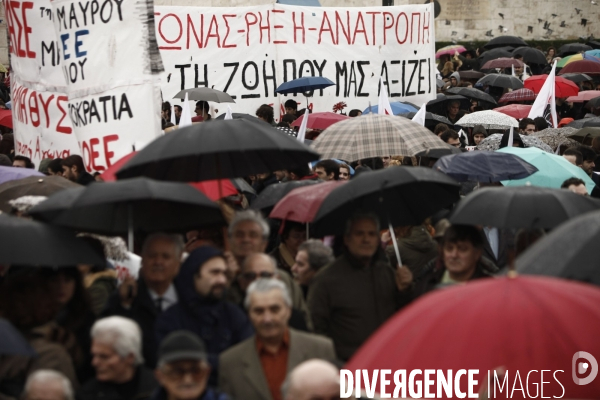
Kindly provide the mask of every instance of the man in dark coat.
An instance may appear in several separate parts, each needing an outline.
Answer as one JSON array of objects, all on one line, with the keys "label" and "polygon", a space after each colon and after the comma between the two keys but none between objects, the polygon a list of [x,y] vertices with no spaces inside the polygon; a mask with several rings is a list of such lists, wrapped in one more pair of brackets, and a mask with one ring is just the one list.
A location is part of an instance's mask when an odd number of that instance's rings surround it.
[{"label": "man in dark coat", "polygon": [[226,287],[226,262],[222,252],[214,248],[206,246],[194,250],[188,257],[182,266],[179,274],[175,280],[175,285],[180,296],[180,301],[175,305],[160,315],[156,322],[156,338],[160,343],[169,333],[179,330],[188,330],[198,335],[206,345],[208,357],[212,370],[208,385],[215,387],[218,381],[218,360],[219,354],[234,345],[253,335],[254,331],[250,322],[245,314],[238,306],[223,299]]},{"label": "man in dark coat", "polygon": [[61,161],[61,166],[63,170],[63,177],[72,181],[73,182],[78,183],[85,186],[95,181],[94,177],[86,171],[83,161],[82,157],[78,155],[71,155]]}]

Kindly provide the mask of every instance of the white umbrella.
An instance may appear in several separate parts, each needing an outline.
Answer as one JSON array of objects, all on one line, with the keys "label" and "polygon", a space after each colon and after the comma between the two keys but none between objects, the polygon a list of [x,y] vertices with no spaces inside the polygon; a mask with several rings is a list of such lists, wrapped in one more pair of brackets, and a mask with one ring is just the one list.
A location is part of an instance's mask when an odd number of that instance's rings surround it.
[{"label": "white umbrella", "polygon": [[511,127],[519,128],[519,123],[515,118],[499,112],[491,110],[485,110],[467,114],[454,124],[464,127],[473,127],[477,125],[481,125],[487,129],[507,129]]}]

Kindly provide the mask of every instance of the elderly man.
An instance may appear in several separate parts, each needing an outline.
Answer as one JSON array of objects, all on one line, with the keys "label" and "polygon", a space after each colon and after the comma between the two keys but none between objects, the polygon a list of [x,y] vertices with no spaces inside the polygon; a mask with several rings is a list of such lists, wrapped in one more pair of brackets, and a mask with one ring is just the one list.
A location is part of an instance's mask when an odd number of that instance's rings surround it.
[{"label": "elderly man", "polygon": [[209,382],[210,386],[216,386],[218,369],[218,357],[221,352],[251,336],[253,332],[252,326],[244,313],[235,305],[224,300],[224,295],[227,283],[226,276],[226,262],[222,252],[214,248],[207,246],[193,250],[183,264],[181,270],[174,283],[180,296],[180,301],[160,315],[156,322],[156,337],[161,342],[169,333],[180,330],[187,330],[196,334],[203,340],[207,347],[208,359],[212,369]]},{"label": "elderly man", "polygon": [[282,391],[284,400],[336,400],[340,398],[340,382],[338,369],[332,364],[324,360],[313,359],[304,362],[300,364],[290,373],[283,386]]},{"label": "elderly man", "polygon": [[30,375],[27,379],[22,398],[24,400],[74,400],[73,389],[70,382],[62,373],[52,370],[38,370]]},{"label": "elderly man", "polygon": [[310,285],[316,273],[334,260],[332,249],[324,244],[322,241],[314,239],[310,239],[299,246],[294,265],[292,267],[292,273],[295,280],[301,287],[305,295],[307,294],[309,285]]},{"label": "elderly man", "polygon": [[141,352],[141,330],[135,322],[126,318],[115,316],[98,320],[91,329],[92,345],[91,349],[92,357],[92,365],[96,371],[96,377],[85,384],[81,389],[77,398],[83,400],[91,400],[112,399],[117,400],[148,399],[157,387],[157,383],[151,371],[143,366],[143,360]]},{"label": "elderly man", "polygon": [[348,219],[344,237],[345,253],[315,276],[308,295],[308,303],[315,331],[333,339],[338,357],[345,361],[349,359],[365,340],[382,324],[399,309],[405,300],[401,292],[405,291],[412,280],[412,274],[407,267],[392,268],[381,250],[379,234],[379,221],[376,215],[369,214],[355,214]]},{"label": "elderly man", "polygon": [[152,400],[229,400],[226,395],[218,392],[207,386],[211,368],[207,360],[207,355],[205,346],[201,339],[193,333],[186,331],[176,331],[167,336],[161,343],[158,352],[158,366],[155,372],[156,377],[161,387],[154,395]]},{"label": "elderly man", "polygon": [[245,302],[252,323],[256,331],[256,335],[223,353],[220,358],[219,388],[234,398],[249,400],[282,400],[280,389],[288,372],[302,362],[312,358],[318,358],[332,361],[335,357],[333,345],[329,339],[289,328],[288,323],[291,313],[291,300],[284,284],[277,279],[260,279],[250,285]]},{"label": "elderly man", "polygon": [[151,369],[156,365],[156,352],[157,344],[155,340],[154,327],[156,318],[166,309],[177,303],[179,296],[173,282],[179,271],[184,244],[180,236],[157,233],[148,237],[143,246],[140,276],[137,282],[131,277],[126,278],[119,288],[118,292],[109,298],[107,306],[103,313],[104,316],[113,315],[120,315],[135,320],[141,328],[143,333],[143,352],[145,363]]}]

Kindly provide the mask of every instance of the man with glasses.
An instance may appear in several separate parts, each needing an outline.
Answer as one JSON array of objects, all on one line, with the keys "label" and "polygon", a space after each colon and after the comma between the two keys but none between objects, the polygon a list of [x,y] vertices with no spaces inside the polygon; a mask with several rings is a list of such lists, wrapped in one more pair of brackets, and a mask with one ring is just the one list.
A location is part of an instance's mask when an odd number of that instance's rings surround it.
[{"label": "man with glasses", "polygon": [[460,147],[461,145],[460,139],[458,133],[451,129],[449,129],[440,134],[440,139],[446,143],[452,146],[456,147]]},{"label": "man with glasses", "polygon": [[161,386],[153,396],[153,400],[228,400],[228,396],[208,387],[208,381],[211,371],[211,367],[207,360],[207,355],[204,343],[199,337],[189,331],[175,331],[165,338],[160,345],[158,366],[155,372],[156,377]]}]

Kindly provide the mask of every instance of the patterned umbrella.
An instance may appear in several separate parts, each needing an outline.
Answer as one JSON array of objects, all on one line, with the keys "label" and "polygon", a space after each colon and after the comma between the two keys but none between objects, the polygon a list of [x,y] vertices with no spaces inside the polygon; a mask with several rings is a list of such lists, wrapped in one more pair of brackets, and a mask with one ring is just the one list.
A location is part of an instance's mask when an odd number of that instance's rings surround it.
[{"label": "patterned umbrella", "polygon": [[451,45],[439,49],[436,53],[436,58],[439,58],[444,55],[448,55],[453,56],[456,52],[461,53],[466,51],[465,47],[461,45]]},{"label": "patterned umbrella", "polygon": [[568,124],[567,126],[570,127],[574,128],[579,129],[586,127],[600,127],[600,117],[596,117],[592,118],[586,118],[578,120],[576,120]]},{"label": "patterned umbrella", "polygon": [[494,59],[486,62],[481,68],[482,69],[506,68],[509,68],[513,66],[518,67],[523,67],[523,62],[519,60],[513,58],[505,57]]},{"label": "patterned umbrella", "polygon": [[320,154],[322,159],[335,158],[347,161],[354,161],[366,158],[388,156],[413,156],[417,153],[433,148],[442,148],[447,146],[443,141],[433,134],[426,128],[408,119],[385,115],[369,114],[339,122],[326,129],[312,144],[312,148]]},{"label": "patterned umbrella", "polygon": [[[500,144],[503,134],[492,134],[480,142],[480,143],[477,147],[478,150],[489,151],[495,151],[500,148]],[[526,147],[536,147],[547,152],[552,153],[554,152],[551,147],[538,138],[532,136],[520,135],[523,142]]]},{"label": "patterned umbrella", "polygon": [[499,99],[498,103],[518,102],[523,101],[531,101],[535,100],[536,96],[533,90],[525,88],[512,91],[505,94]]},{"label": "patterned umbrella", "polygon": [[488,110],[467,114],[455,123],[464,127],[473,127],[477,125],[481,125],[487,129],[506,129],[512,127],[518,128],[519,124],[517,120],[514,118],[496,111]]},{"label": "patterned umbrella", "polygon": [[[569,135],[577,131],[576,128],[564,127],[562,128],[549,128],[533,133],[528,137],[536,137],[538,138],[549,146],[555,151],[559,145],[566,146],[572,146],[580,144],[572,139],[568,138]],[[521,136],[522,138],[525,136]]]},{"label": "patterned umbrella", "polygon": [[579,102],[577,103],[585,102],[600,96],[600,91],[598,90],[590,90],[586,91],[582,91],[576,96],[571,96],[567,98],[567,102]]}]

